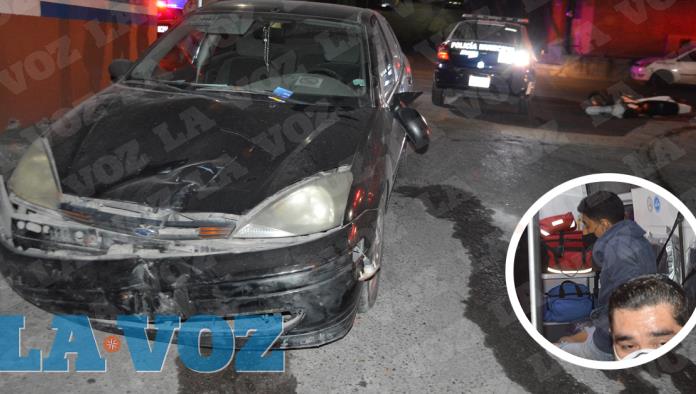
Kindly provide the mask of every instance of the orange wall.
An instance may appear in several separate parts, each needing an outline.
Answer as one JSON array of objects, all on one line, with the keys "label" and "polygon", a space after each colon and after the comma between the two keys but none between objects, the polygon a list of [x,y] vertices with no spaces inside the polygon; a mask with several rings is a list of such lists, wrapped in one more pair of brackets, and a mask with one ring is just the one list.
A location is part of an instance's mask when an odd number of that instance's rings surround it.
[{"label": "orange wall", "polygon": [[582,19],[590,20],[596,29],[592,37],[598,45],[592,45],[591,54],[621,57],[640,57],[663,54],[678,47],[681,40],[690,38],[696,43],[696,1],[692,0],[578,0],[595,5],[589,9],[594,9],[593,15],[578,15]]},{"label": "orange wall", "polygon": [[3,42],[0,46],[0,133],[11,119],[18,119],[23,127],[45,118],[50,117],[60,111],[74,106],[85,98],[109,85],[108,66],[113,59],[124,57],[134,59],[156,38],[155,25],[134,25],[30,16],[0,14],[0,36]]}]

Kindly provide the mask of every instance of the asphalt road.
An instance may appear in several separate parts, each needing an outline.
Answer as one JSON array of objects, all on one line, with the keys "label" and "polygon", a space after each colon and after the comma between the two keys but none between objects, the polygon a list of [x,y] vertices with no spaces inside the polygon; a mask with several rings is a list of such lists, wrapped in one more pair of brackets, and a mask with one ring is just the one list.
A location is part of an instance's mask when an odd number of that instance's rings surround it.
[{"label": "asphalt road", "polygon": [[[198,374],[185,369],[173,347],[160,374],[135,374],[126,352],[107,354],[109,373],[29,374],[0,374],[0,392],[55,393],[59,391],[147,393],[234,392],[284,393],[289,392],[574,392],[692,392],[696,384],[696,336],[690,336],[672,357],[629,371],[605,372],[577,367],[551,357],[527,336],[509,307],[504,280],[504,258],[513,228],[530,205],[551,188],[574,177],[600,172],[618,172],[651,178],[681,195],[692,209],[696,206],[696,193],[688,184],[693,182],[694,128],[688,117],[671,120],[591,120],[582,113],[580,102],[589,83],[551,78],[542,81],[534,118],[516,114],[512,109],[454,97],[448,99],[449,107],[441,108],[430,105],[428,62],[415,60],[417,85],[426,92],[415,105],[427,118],[434,131],[432,146],[424,156],[409,151],[401,165],[399,180],[389,206],[382,282],[378,303],[368,314],[359,316],[352,331],[344,339],[321,348],[286,352],[286,371],[281,374],[236,374],[231,368],[216,374]],[[27,316],[23,345],[48,349],[51,342],[50,315],[25,302],[0,281],[0,312]],[[99,342],[107,335],[99,333]]]}]

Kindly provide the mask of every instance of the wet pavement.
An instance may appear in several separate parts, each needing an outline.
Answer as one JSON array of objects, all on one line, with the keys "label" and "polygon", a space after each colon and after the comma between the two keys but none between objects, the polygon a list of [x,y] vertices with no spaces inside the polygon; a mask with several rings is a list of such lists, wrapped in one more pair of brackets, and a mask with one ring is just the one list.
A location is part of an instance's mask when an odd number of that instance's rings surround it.
[{"label": "wet pavement", "polygon": [[[409,152],[404,159],[387,214],[384,262],[379,300],[371,312],[358,316],[353,330],[342,340],[320,348],[287,352],[286,371],[281,374],[238,374],[230,369],[214,374],[197,374],[185,369],[173,347],[160,374],[136,374],[125,352],[107,354],[109,372],[105,374],[0,374],[0,392],[24,391],[29,385],[34,393],[56,393],[56,387],[73,392],[178,392],[182,393],[253,392],[263,393],[310,392],[619,392],[693,392],[696,380],[696,337],[692,334],[672,356],[639,368],[620,372],[604,372],[577,367],[553,358],[528,337],[510,309],[504,279],[504,259],[509,238],[520,217],[535,200],[557,185],[574,177],[600,172],[618,172],[651,178],[684,198],[689,208],[696,208],[696,192],[691,187],[696,149],[690,119],[593,122],[581,112],[582,87],[575,82],[550,79],[535,104],[541,109],[532,119],[508,109],[451,97],[445,109],[430,105],[428,63],[416,62],[417,85],[426,92],[415,105],[428,119],[434,133],[431,147],[424,156]],[[53,335],[49,327],[51,316],[23,301],[0,282],[0,311],[28,316],[23,345],[47,349]],[[9,164],[12,154],[0,155]],[[107,335],[99,332],[98,342]]]}]

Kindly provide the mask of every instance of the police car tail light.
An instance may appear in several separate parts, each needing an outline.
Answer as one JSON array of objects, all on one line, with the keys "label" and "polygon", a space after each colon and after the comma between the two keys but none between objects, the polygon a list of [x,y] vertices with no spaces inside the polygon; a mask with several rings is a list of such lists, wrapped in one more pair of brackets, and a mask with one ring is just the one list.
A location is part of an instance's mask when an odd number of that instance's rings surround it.
[{"label": "police car tail light", "polygon": [[524,50],[517,50],[514,55],[513,62],[514,65],[520,67],[525,67],[529,65],[531,60],[531,57],[528,51]]},{"label": "police car tail light", "polygon": [[438,60],[441,61],[445,62],[450,60],[450,58],[449,47],[445,44],[440,44],[442,45],[438,46],[437,55]]}]

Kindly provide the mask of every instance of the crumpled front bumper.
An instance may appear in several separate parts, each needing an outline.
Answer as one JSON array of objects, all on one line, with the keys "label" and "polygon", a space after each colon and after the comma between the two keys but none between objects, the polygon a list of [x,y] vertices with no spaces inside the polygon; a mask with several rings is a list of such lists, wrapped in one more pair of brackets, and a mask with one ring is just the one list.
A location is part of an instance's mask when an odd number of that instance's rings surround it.
[{"label": "crumpled front bumper", "polygon": [[[342,338],[352,327],[361,287],[358,278],[361,261],[355,261],[349,242],[352,224],[330,231],[319,237],[311,237],[305,241],[267,249],[260,247],[239,252],[157,258],[133,256],[102,256],[97,259],[72,258],[68,255],[37,255],[37,249],[23,250],[12,245],[12,221],[3,216],[0,221],[0,271],[14,291],[26,300],[49,312],[64,314],[85,314],[91,318],[109,321],[122,314],[179,315],[183,318],[206,313],[233,320],[234,316],[281,313],[288,323],[278,343],[279,347],[290,348],[318,346]],[[353,221],[365,237],[373,236],[376,211],[367,211]],[[0,211],[8,206],[7,194],[0,191]]]}]

